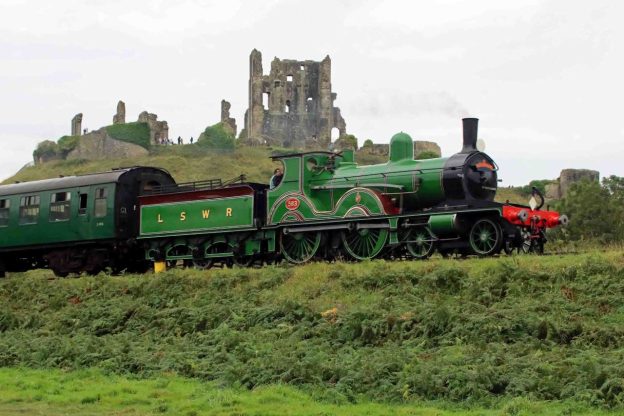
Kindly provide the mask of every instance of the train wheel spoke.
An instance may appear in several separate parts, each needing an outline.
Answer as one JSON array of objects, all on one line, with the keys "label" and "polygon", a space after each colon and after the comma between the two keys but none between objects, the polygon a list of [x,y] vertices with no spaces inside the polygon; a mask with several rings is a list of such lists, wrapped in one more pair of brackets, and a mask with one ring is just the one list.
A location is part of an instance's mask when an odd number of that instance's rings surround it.
[{"label": "train wheel spoke", "polygon": [[404,239],[406,241],[405,246],[409,254],[413,257],[419,259],[426,259],[434,252],[434,243],[433,238],[426,228],[413,228],[415,229],[410,229]]},{"label": "train wheel spoke", "polygon": [[297,264],[304,263],[313,258],[316,254],[320,245],[321,239],[321,232],[310,232],[308,233],[296,233],[282,234],[281,239],[281,250],[282,254],[289,262]]},{"label": "train wheel spoke", "polygon": [[385,229],[362,229],[342,233],[342,241],[346,252],[353,258],[359,260],[371,259],[380,254],[384,247],[389,232]]},{"label": "train wheel spoke", "polygon": [[489,219],[479,219],[472,227],[469,234],[469,243],[475,254],[484,256],[496,254],[502,243],[502,232],[499,226],[493,221]]}]

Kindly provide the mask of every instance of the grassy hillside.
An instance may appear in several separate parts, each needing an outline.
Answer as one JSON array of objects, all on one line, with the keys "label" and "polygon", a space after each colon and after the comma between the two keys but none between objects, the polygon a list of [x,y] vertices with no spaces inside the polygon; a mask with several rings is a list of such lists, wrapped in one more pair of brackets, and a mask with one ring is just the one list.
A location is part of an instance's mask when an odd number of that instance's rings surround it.
[{"label": "grassy hillside", "polygon": [[149,156],[139,158],[90,161],[54,161],[44,164],[25,168],[3,183],[11,183],[18,181],[27,181],[54,177],[105,171],[115,167],[140,165],[161,167],[167,169],[178,181],[182,182],[220,177],[226,179],[245,173],[250,181],[268,181],[276,164],[269,159],[270,151],[265,148],[240,148],[231,153],[223,153],[193,145],[183,146],[166,146],[154,148]]},{"label": "grassy hillside", "polygon": [[44,270],[0,280],[0,367],[53,368],[67,370],[97,368],[105,372],[149,378],[165,373],[215,382],[219,385],[255,389],[266,385],[285,384],[305,390],[316,400],[332,403],[366,402],[415,403],[425,400],[440,400],[474,406],[488,406],[522,396],[537,400],[573,400],[587,406],[621,408],[624,401],[624,297],[624,258],[620,250],[602,254],[509,258],[457,261],[437,259],[423,262],[370,262],[359,264],[313,264],[303,267],[276,267],[209,271],[175,270],[159,275],[57,279]]}]

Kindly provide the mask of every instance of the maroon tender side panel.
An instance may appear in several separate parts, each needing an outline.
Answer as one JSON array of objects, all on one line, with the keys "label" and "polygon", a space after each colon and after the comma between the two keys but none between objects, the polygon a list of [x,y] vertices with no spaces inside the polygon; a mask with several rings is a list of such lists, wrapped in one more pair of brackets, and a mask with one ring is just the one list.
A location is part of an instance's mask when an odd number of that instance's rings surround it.
[{"label": "maroon tender side panel", "polygon": [[140,205],[149,205],[178,202],[203,200],[232,197],[247,195],[253,195],[254,191],[250,186],[244,185],[210,190],[203,190],[163,194],[140,196]]}]

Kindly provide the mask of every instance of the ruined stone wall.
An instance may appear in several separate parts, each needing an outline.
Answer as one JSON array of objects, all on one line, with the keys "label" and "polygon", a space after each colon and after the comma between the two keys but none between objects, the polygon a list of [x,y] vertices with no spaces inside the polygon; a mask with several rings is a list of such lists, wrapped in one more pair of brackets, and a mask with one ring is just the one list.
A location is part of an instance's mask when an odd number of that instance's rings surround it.
[{"label": "ruined stone wall", "polygon": [[80,136],[82,133],[82,121],[83,115],[84,114],[80,113],[74,116],[71,122],[71,135],[74,136]]},{"label": "ruined stone wall", "polygon": [[599,172],[594,170],[582,169],[565,169],[561,171],[560,176],[555,183],[546,185],[546,191],[545,198],[548,200],[557,200],[565,197],[571,185],[584,180],[594,182],[599,182]]},{"label": "ruined stone wall", "polygon": [[89,160],[97,160],[113,158],[134,158],[148,155],[149,152],[143,147],[133,144],[113,139],[107,133],[105,127],[98,130],[87,133],[81,137],[76,148],[69,153],[66,158],[68,160],[76,159]]},{"label": "ruined stone wall", "polygon": [[235,137],[237,133],[237,129],[236,120],[230,116],[230,112],[231,104],[225,100],[221,100],[221,122],[226,129]]},{"label": "ruined stone wall", "polygon": [[254,49],[250,56],[249,101],[245,117],[246,140],[254,144],[261,144],[265,143],[287,147],[305,147],[307,143],[314,142],[326,148],[331,141],[331,129],[337,128],[340,136],[346,134],[346,122],[342,117],[339,109],[332,105],[337,95],[331,91],[331,61],[328,55],[320,62],[308,60],[304,61],[274,59],[271,64],[271,69],[268,75],[263,74],[261,53]]},{"label": "ruined stone wall", "polygon": [[126,111],[124,102],[120,100],[117,105],[117,108],[116,113],[113,117],[113,124],[125,124]]},{"label": "ruined stone wall", "polygon": [[140,113],[137,122],[144,122],[148,124],[150,131],[150,144],[155,145],[160,144],[164,141],[168,140],[169,136],[168,131],[169,133],[168,123],[165,121],[158,121],[158,115],[144,111]]}]

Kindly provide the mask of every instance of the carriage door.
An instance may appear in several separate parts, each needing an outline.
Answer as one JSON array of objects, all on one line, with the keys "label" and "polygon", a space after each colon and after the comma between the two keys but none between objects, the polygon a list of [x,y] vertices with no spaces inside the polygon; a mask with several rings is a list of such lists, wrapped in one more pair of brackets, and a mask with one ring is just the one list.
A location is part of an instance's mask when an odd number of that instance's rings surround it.
[{"label": "carriage door", "polygon": [[90,195],[91,189],[90,187],[80,187],[76,198],[77,202],[76,223],[77,227],[76,231],[77,235],[80,239],[91,239],[93,234],[92,232],[91,215],[93,200],[92,195]]}]

